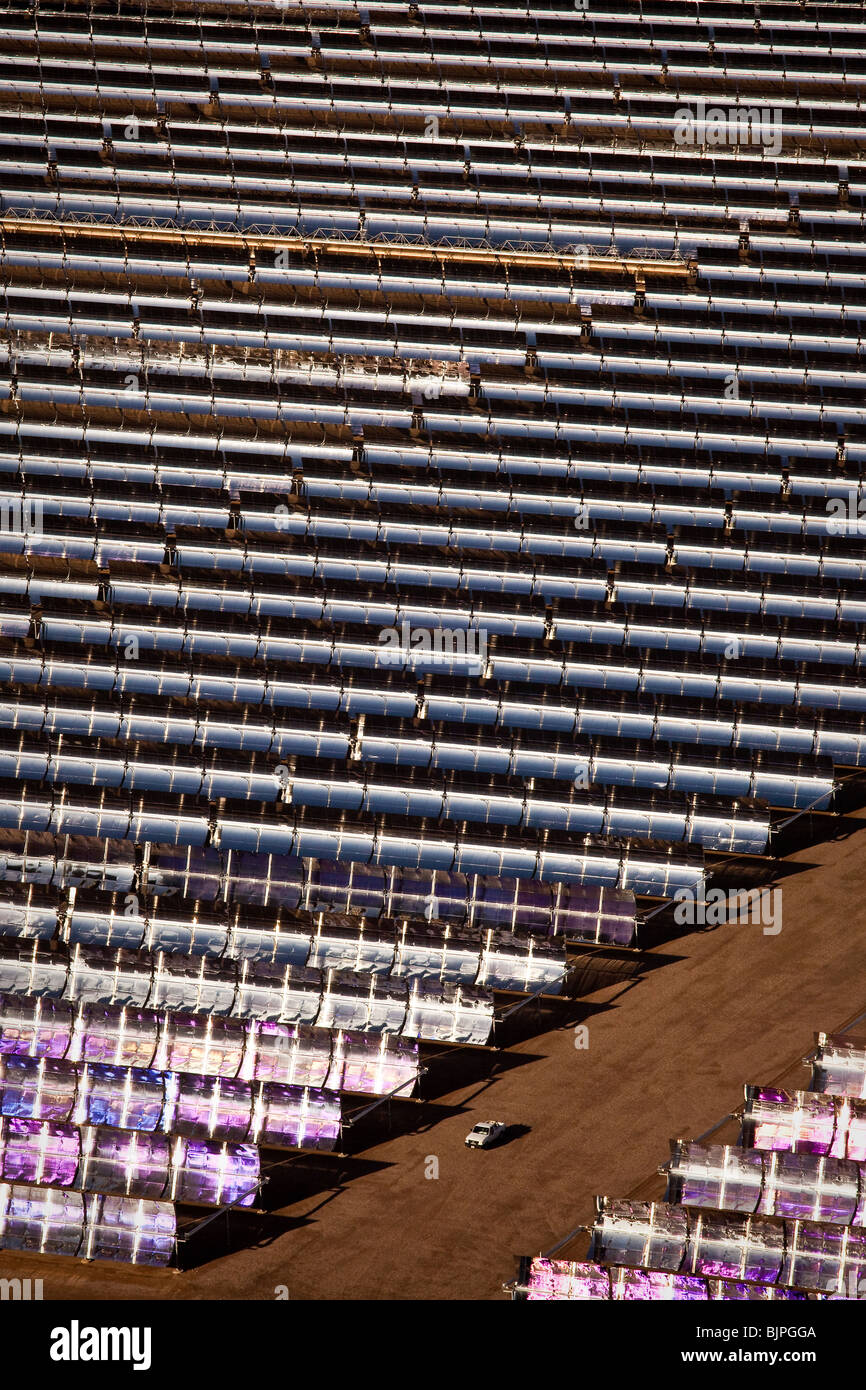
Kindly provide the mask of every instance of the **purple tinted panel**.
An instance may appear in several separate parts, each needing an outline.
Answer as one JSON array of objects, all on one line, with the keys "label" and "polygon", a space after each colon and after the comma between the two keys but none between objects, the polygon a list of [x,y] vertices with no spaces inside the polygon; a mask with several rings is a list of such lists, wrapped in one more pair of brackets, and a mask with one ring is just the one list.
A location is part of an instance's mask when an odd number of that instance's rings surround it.
[{"label": "purple tinted panel", "polygon": [[[672,1276],[674,1291],[673,1297],[675,1301],[706,1301],[709,1297],[705,1281],[682,1275]],[[666,1294],[661,1297],[667,1298]],[[661,1296],[656,1294],[656,1298]]]},{"label": "purple tinted panel", "polygon": [[[761,1103],[759,1116],[762,1121],[773,1120],[777,1115],[787,1117],[789,1128],[789,1140],[787,1147],[797,1153],[826,1155],[832,1151],[837,1127],[836,1104],[832,1098],[809,1093],[799,1092],[791,1100],[774,1105],[770,1102]],[[780,1125],[779,1133],[784,1132]]]},{"label": "purple tinted panel", "polygon": [[83,1061],[147,1068],[153,1065],[159,1032],[159,1015],[152,1011],[111,1006],[92,1005],[87,1007],[85,1018],[85,1035],[81,1055]]},{"label": "purple tinted panel", "polygon": [[727,1260],[721,1260],[704,1257],[696,1262],[696,1266],[705,1277],[728,1278],[737,1276],[740,1272],[739,1261],[734,1258]]},{"label": "purple tinted panel", "polygon": [[248,1137],[252,1121],[253,1103],[250,1084],[246,1082],[212,1077],[180,1076],[178,1080],[177,1099],[173,1125],[173,1131],[181,1135],[240,1141]]},{"label": "purple tinted panel", "polygon": [[135,1068],[128,1069],[101,1064],[82,1067],[79,1089],[79,1105],[76,1110],[76,1122],[142,1131],[155,1131],[159,1125],[164,1103],[164,1086],[162,1072]]},{"label": "purple tinted panel", "polygon": [[15,1186],[8,1189],[8,1199],[4,1214],[3,1197],[0,1193],[0,1244],[6,1248],[37,1251],[41,1253],[73,1255],[78,1254],[84,1235],[84,1206],[81,1194],[26,1186]]},{"label": "purple tinted panel", "polygon": [[784,1233],[782,1227],[769,1222],[752,1220],[750,1226],[742,1217],[721,1218],[703,1217],[699,1238],[693,1230],[689,1251],[693,1271],[707,1277],[754,1280],[763,1283],[775,1283],[778,1278],[783,1256]]},{"label": "purple tinted panel", "polygon": [[6,1120],[0,1130],[0,1170],[5,1181],[32,1183],[48,1186],[70,1187],[74,1184],[79,1165],[80,1151],[80,1132],[72,1126],[25,1119]]},{"label": "purple tinted panel", "polygon": [[[537,932],[548,933],[551,924],[550,920],[556,897],[555,889],[549,884],[521,879],[507,881],[515,885],[517,907],[516,911],[515,924]],[[493,879],[485,882],[495,884],[497,880]],[[485,902],[487,898],[487,890],[485,889]]]},{"label": "purple tinted panel", "polygon": [[[520,896],[515,879],[496,879],[484,878],[480,884],[475,904],[477,921],[483,921],[486,926],[510,926],[515,914],[517,902]],[[527,903],[527,907],[531,910],[532,903]],[[550,901],[548,893],[548,906]]]},{"label": "purple tinted panel", "polygon": [[[239,901],[262,903],[266,901],[270,904],[294,909],[299,906],[304,875],[302,862],[296,859],[244,853],[239,856],[239,867],[236,872],[233,894]],[[217,873],[217,888],[220,874],[219,867]]]},{"label": "purple tinted panel", "polygon": [[700,1278],[635,1269],[620,1271],[614,1281],[614,1298],[626,1301],[638,1300],[653,1301],[706,1301],[708,1296],[705,1281]]},{"label": "purple tinted panel", "polygon": [[310,898],[316,900],[316,908],[311,901],[310,907],[314,910],[318,907],[330,907],[338,911],[343,910],[347,901],[351,881],[353,877],[352,866],[332,861],[319,861],[317,872],[313,872],[314,886]]},{"label": "purple tinted panel", "polygon": [[396,1093],[409,1096],[417,1079],[419,1063],[418,1041],[386,1036],[378,1038],[362,1034],[346,1033],[335,1038],[333,1064],[327,1078],[328,1089],[382,1095]]},{"label": "purple tinted panel", "polygon": [[529,1277],[527,1297],[528,1301],[573,1300],[609,1300],[611,1296],[610,1279],[606,1270],[596,1264],[558,1261],[538,1257],[532,1260]]},{"label": "purple tinted panel", "polygon": [[291,1059],[299,1032],[299,1026],[266,1021],[256,1024],[256,1044],[254,1070],[255,1078],[260,1080],[281,1079],[293,1068]]},{"label": "purple tinted panel", "polygon": [[187,1153],[178,1173],[176,1200],[215,1206],[237,1205],[252,1206],[257,1195],[260,1172],[259,1154],[256,1147],[248,1145],[223,1145],[213,1141],[190,1139],[178,1143],[175,1150],[176,1162],[183,1144]]},{"label": "purple tinted panel", "polygon": [[330,1150],[334,1148],[339,1137],[341,1113],[339,1098],[322,1092],[317,1093],[268,1083],[262,1090],[263,1124],[258,1136],[258,1142],[264,1145],[270,1143],[280,1147],[297,1147]]},{"label": "purple tinted panel", "polygon": [[799,1228],[797,1244],[787,1252],[783,1270],[782,1282],[806,1289],[830,1292],[844,1292],[847,1272],[845,1254],[850,1239],[857,1240],[858,1236],[841,1228],[824,1228],[803,1222]]},{"label": "purple tinted panel", "polygon": [[763,1159],[759,1152],[734,1147],[715,1145],[705,1146],[696,1142],[678,1141],[673,1147],[669,1170],[671,1191],[683,1205],[712,1207],[748,1212],[757,1211],[762,1191]]},{"label": "purple tinted panel", "polygon": [[110,1259],[130,1263],[164,1266],[170,1262],[175,1249],[176,1217],[172,1204],[135,1200],[123,1196],[86,1196],[87,1222],[86,1252],[89,1258]]},{"label": "purple tinted panel", "polygon": [[180,856],[168,850],[155,847],[152,857],[149,879],[155,891],[172,889],[181,895],[208,901],[215,899],[219,893],[222,874],[221,858],[218,852],[212,849],[197,848],[189,850],[189,864],[186,855]]},{"label": "purple tinted panel", "polygon": [[26,1056],[59,1058],[65,1055],[69,1047],[72,1034],[72,1010],[68,1005],[49,999],[39,999],[0,994],[0,1054]]},{"label": "purple tinted panel", "polygon": [[125,1196],[157,1198],[166,1195],[169,1180],[170,1144],[165,1137],[124,1131],[107,1129],[87,1132],[93,1136],[92,1148],[83,1164],[81,1186],[85,1191],[127,1195]]},{"label": "purple tinted panel", "polygon": [[[436,915],[440,918],[465,917],[467,898],[465,879],[445,872],[435,874],[435,883],[431,873],[394,870],[390,878],[389,915],[396,916],[423,917],[429,909],[431,894],[436,904]],[[384,893],[388,893],[389,880],[386,873]],[[379,901],[384,904],[384,897]]]},{"label": "purple tinted panel", "polygon": [[[478,905],[473,896],[471,879],[457,871],[438,871],[435,876],[435,896],[439,905],[439,916],[451,920],[465,921]],[[425,910],[430,893],[434,891],[432,874],[419,875],[405,870],[395,872],[395,879],[401,886],[399,891],[415,902],[415,914],[419,917],[426,915]],[[476,880],[482,893],[486,878],[482,875]]]},{"label": "purple tinted panel", "polygon": [[327,1078],[331,1060],[332,1039],[328,1032],[303,1025],[264,1022],[257,1026],[256,1049],[254,1069],[254,1079],[320,1088]]},{"label": "purple tinted panel", "polygon": [[790,1136],[788,1124],[777,1122],[771,1123],[760,1122],[755,1125],[753,1143],[755,1149],[768,1152],[789,1150],[790,1144]]},{"label": "purple tinted panel", "polygon": [[69,1119],[74,1105],[76,1085],[76,1073],[72,1064],[59,1060],[14,1056],[0,1057],[0,1115],[6,1116],[61,1121]]},{"label": "purple tinted panel", "polygon": [[553,1261],[538,1257],[531,1262],[527,1293],[528,1301],[552,1300],[641,1301],[705,1301],[712,1296],[706,1280],[698,1277],[640,1269],[617,1267],[608,1270],[597,1264]]},{"label": "purple tinted panel", "polygon": [[563,887],[558,907],[554,915],[554,934],[582,940],[628,946],[633,942],[636,921],[634,896],[627,893],[614,894],[608,890],[573,884]]},{"label": "purple tinted panel", "polygon": [[238,1076],[242,1065],[246,1036],[244,1025],[214,1015],[206,1020],[193,1015],[177,1014],[168,1019],[165,1064],[165,1070],[215,1076]]},{"label": "purple tinted panel", "polygon": [[611,1265],[636,1267],[649,1266],[672,1272],[679,1272],[686,1252],[689,1229],[686,1210],[670,1205],[605,1199],[593,1229],[590,1256]]},{"label": "purple tinted panel", "polygon": [[739,1283],[731,1281],[710,1281],[710,1297],[715,1300],[726,1301],[802,1301],[806,1299],[806,1294],[791,1290],[767,1286]]},{"label": "purple tinted panel", "polygon": [[773,1151],[791,1150],[800,1153],[829,1154],[833,1148],[836,1131],[835,1104],[831,1098],[815,1094],[799,1092],[793,1095],[769,1088],[747,1088],[747,1104],[746,1108],[747,1134],[751,1132],[753,1147]]},{"label": "purple tinted panel", "polygon": [[818,1140],[800,1139],[797,1144],[795,1152],[817,1156],[824,1156],[830,1152],[831,1144],[829,1140]]},{"label": "purple tinted panel", "polygon": [[860,1187],[860,1173],[857,1165],[844,1160],[826,1159],[823,1164],[811,1154],[783,1154],[776,1161],[774,1215],[848,1225],[854,1221],[857,1210]]}]

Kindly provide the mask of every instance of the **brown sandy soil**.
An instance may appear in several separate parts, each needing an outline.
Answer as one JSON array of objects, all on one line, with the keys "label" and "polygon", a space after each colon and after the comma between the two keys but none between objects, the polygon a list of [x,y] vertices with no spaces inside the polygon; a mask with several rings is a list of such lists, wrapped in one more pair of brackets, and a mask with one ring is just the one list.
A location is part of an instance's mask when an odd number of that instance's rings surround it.
[{"label": "brown sandy soil", "polygon": [[[546,1250],[581,1222],[592,1221],[594,1194],[626,1195],[666,1158],[670,1136],[697,1136],[740,1103],[744,1081],[768,1081],[810,1047],[814,1030],[832,1031],[866,1005],[864,875],[866,811],[859,812],[853,835],[796,852],[787,862],[802,869],[783,880],[783,931],[774,937],[749,924],[696,933],[658,949],[674,959],[625,990],[620,986],[593,995],[593,1003],[613,1005],[589,1016],[589,1049],[577,1051],[572,1027],[563,1027],[517,1044],[512,1050],[530,1060],[444,1097],[450,1108],[418,1110],[430,1123],[423,1132],[403,1134],[364,1152],[358,1177],[347,1162],[343,1187],[320,1190],[281,1208],[281,1216],[302,1222],[258,1248],[245,1248],[180,1275],[8,1253],[0,1258],[0,1277],[43,1277],[46,1299],[274,1299],[276,1285],[286,1285],[291,1299],[490,1299],[516,1274],[516,1256]],[[462,1142],[473,1122],[498,1117],[529,1131],[491,1152],[468,1151]],[[424,1177],[428,1157],[438,1158],[439,1179]]]}]

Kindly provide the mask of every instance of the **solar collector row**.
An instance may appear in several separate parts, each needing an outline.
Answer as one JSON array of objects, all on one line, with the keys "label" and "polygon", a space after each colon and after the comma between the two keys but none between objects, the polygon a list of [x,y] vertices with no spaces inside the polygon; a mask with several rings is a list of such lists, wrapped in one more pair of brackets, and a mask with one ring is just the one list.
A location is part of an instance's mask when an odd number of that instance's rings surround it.
[{"label": "solar collector row", "polygon": [[112,1065],[0,1054],[0,1116],[10,1119],[102,1127],[260,1145],[269,1148],[332,1150],[339,1140],[342,1114],[339,1094],[277,1084]]},{"label": "solar collector row", "polygon": [[[540,524],[572,526],[585,519],[588,530],[603,532],[604,523],[614,521],[626,535],[631,527],[665,531],[681,538],[694,528],[752,535],[767,533],[820,538],[819,561],[826,553],[832,564],[832,541],[843,537],[837,548],[847,554],[852,547],[844,542],[859,533],[849,517],[839,519],[838,529],[828,527],[829,510],[783,509],[782,499],[760,511],[738,505],[707,502],[690,505],[662,500],[620,499],[597,494],[590,485],[577,496],[526,491],[463,488],[445,483],[366,479],[340,472],[338,460],[331,475],[306,472],[285,477],[260,475],[232,480],[222,474],[177,473],[142,462],[140,479],[121,462],[98,462],[30,455],[11,470],[12,457],[0,451],[0,473],[16,471],[21,475],[17,490],[7,482],[0,492],[0,507],[9,508],[9,519],[30,519],[37,508],[43,517],[69,515],[89,520],[135,520],[169,530],[203,520],[209,530],[262,531],[287,528],[275,506],[294,496],[295,523],[303,516],[314,526],[322,509],[316,499],[332,499],[355,504],[354,516],[388,522],[388,508],[404,514],[407,506],[428,509],[416,534],[440,526],[431,545],[449,541],[454,524],[438,522],[434,512],[469,513],[479,537],[509,536],[508,523],[520,519],[522,533],[533,534]],[[858,515],[866,490],[858,479],[846,478],[839,491]],[[31,485],[27,474],[48,473],[53,463],[57,476],[51,492]],[[189,492],[190,501],[148,493],[148,482]],[[188,487],[193,478],[224,494],[224,499],[201,498],[201,490]],[[261,508],[251,494],[270,491],[275,504],[269,511]],[[238,482],[249,495],[246,506],[236,503]],[[88,471],[89,496],[75,485]],[[497,521],[487,521],[474,513],[497,513]],[[734,562],[745,553],[732,547],[729,553]],[[110,484],[124,482],[124,499]]]},{"label": "solar collector row", "polygon": [[704,881],[703,867],[682,848],[653,853],[653,846],[620,844],[583,848],[570,844],[554,849],[508,843],[499,835],[482,838],[483,826],[466,835],[460,827],[447,838],[413,828],[394,835],[351,820],[346,812],[341,817],[343,828],[311,824],[297,815],[278,823],[189,814],[131,796],[124,797],[77,788],[73,799],[64,793],[28,795],[27,786],[8,786],[0,800],[0,828],[16,831],[46,831],[56,835],[75,834],[101,839],[231,850],[254,853],[329,859],[375,865],[535,879],[555,883],[582,883],[659,896],[671,896],[677,887],[699,887]]},{"label": "solar collector row", "polygon": [[565,948],[559,943],[490,927],[483,935],[445,926],[436,919],[435,898],[425,907],[429,920],[424,926],[383,922],[376,924],[352,916],[324,915],[315,923],[281,916],[275,921],[243,909],[229,914],[202,908],[196,901],[120,895],[92,900],[75,888],[65,902],[44,889],[32,888],[0,899],[0,935],[23,939],[170,953],[352,972],[406,981],[429,980],[520,992],[556,994],[564,987],[567,971]]},{"label": "solar collector row", "polygon": [[13,939],[0,942],[0,991],[11,993],[36,993],[72,1003],[83,1002],[220,1014],[231,1017],[395,1033],[432,1040],[486,1044],[493,1026],[493,995],[476,987],[421,980],[404,981],[353,973],[255,962],[221,960],[77,945],[62,953]]},{"label": "solar collector row", "polygon": [[[582,772],[589,784],[633,784],[711,792],[719,790],[745,797],[764,797],[773,805],[810,806],[827,802],[834,789],[833,775],[808,775],[816,760],[803,760],[797,777],[769,771],[752,762],[726,758],[724,765],[673,755],[648,759],[635,747],[631,758],[608,756],[596,750],[580,753],[554,737],[551,751],[540,748],[449,741],[445,739],[387,736],[377,733],[352,735],[351,728],[292,727],[251,723],[238,724],[177,714],[111,711],[97,704],[90,709],[28,704],[21,701],[7,708],[0,707],[0,728],[142,743],[163,742],[169,747],[243,749],[276,757],[297,756],[369,763],[478,771],[513,776],[538,776],[575,782]],[[659,737],[658,725],[654,723],[653,736]],[[9,758],[8,748],[0,756]]]},{"label": "solar collector row", "polygon": [[[827,584],[828,593],[799,591],[800,576],[784,589],[770,578],[747,590],[732,577],[713,586],[601,576],[597,573],[548,575],[543,572],[442,563],[441,552],[484,551],[535,556],[562,555],[572,562],[604,557],[605,538],[576,539],[524,530],[517,532],[421,523],[414,526],[373,518],[248,512],[239,518],[249,530],[302,537],[286,554],[253,546],[189,546],[175,540],[171,515],[156,521],[147,505],[105,503],[109,520],[139,522],[136,541],[111,532],[99,516],[99,503],[84,499],[64,505],[56,496],[45,503],[36,494],[0,494],[0,508],[15,516],[19,508],[93,524],[93,540],[81,539],[82,528],[7,531],[0,552],[30,557],[63,555],[95,562],[163,565],[168,544],[179,576],[175,584],[127,575],[105,584],[10,576],[2,580],[2,593],[37,606],[54,599],[107,604],[118,614],[137,607],[187,612],[194,627],[197,612],[236,613],[263,621],[270,615],[320,622],[387,628],[405,618],[416,628],[438,628],[429,606],[385,597],[395,586],[446,590],[440,617],[455,630],[483,629],[487,634],[558,641],[598,641],[588,629],[599,622],[611,645],[642,644],[642,608],[661,609],[657,617],[674,648],[686,642],[676,624],[689,609],[701,613],[710,642],[714,624],[726,620],[779,641],[779,659],[788,660],[785,636],[818,642],[842,640],[843,645],[826,649],[842,664],[857,664],[856,652],[847,650],[866,614],[866,604]],[[288,580],[294,587],[309,579],[327,587],[323,596],[279,595],[275,589],[233,586],[222,577],[207,589],[188,580],[183,571],[203,569],[231,577],[263,575]],[[353,560],[326,551],[319,539],[388,545],[389,556]],[[435,551],[427,562],[403,563],[393,553],[394,540],[412,556],[411,546]],[[766,553],[748,551],[748,571],[759,573],[762,558],[770,575],[779,572]],[[467,594],[491,595],[498,607],[460,606]],[[367,585],[367,600],[353,599],[339,588],[354,583]],[[716,554],[730,556],[729,574],[744,553],[732,548]],[[611,612],[627,617],[628,637],[609,618]],[[147,525],[160,527],[163,540],[145,541]],[[178,508],[179,525],[192,526],[195,519]],[[569,606],[573,601],[587,617],[576,623]],[[683,563],[683,547],[673,544],[673,564]],[[803,620],[800,629],[785,627],[786,620]],[[143,615],[131,614],[133,627]],[[810,573],[804,562],[799,575]]]},{"label": "solar collector row", "polygon": [[[502,173],[500,186],[475,166],[475,176],[461,174],[457,188],[454,174],[436,172],[432,182],[419,182],[424,169],[419,162],[410,170],[372,169],[380,181],[366,181],[349,168],[321,169],[319,178],[285,160],[281,169],[260,174],[240,171],[248,160],[233,157],[231,172],[212,168],[206,173],[183,167],[189,161],[177,147],[148,168],[144,152],[136,153],[131,140],[126,154],[130,167],[117,158],[110,169],[98,161],[90,168],[79,151],[72,155],[45,145],[42,158],[0,159],[10,207],[33,191],[34,206],[51,206],[37,190],[43,189],[48,158],[53,160],[68,197],[84,197],[84,189],[99,195],[107,185],[122,203],[130,194],[168,188],[173,198],[192,196],[204,188],[212,189],[214,202],[280,196],[285,203],[318,205],[330,198],[335,204],[360,200],[367,211],[393,204],[436,212],[439,207],[460,209],[461,213],[501,213],[509,204],[526,215],[550,218],[585,214],[602,204],[612,216],[652,219],[662,213],[684,219],[688,224],[751,219],[763,229],[775,223],[788,230],[792,193],[778,192],[773,199],[771,184],[744,202],[734,193],[696,185],[690,202],[685,189],[657,188],[655,198],[620,195],[634,186],[631,177],[586,177],[592,188],[569,192],[546,174],[518,168]],[[827,207],[817,195],[808,207],[797,204],[799,234],[817,236],[839,231],[849,234],[862,225],[863,215],[852,206],[838,207],[836,192],[826,195]],[[274,173],[282,175],[280,186],[274,190]],[[209,165],[214,165],[213,149],[207,151]]]},{"label": "solar collector row", "polygon": [[422,872],[309,859],[250,855],[189,848],[181,855],[154,845],[139,859],[133,846],[122,843],[113,846],[77,837],[66,837],[61,852],[53,841],[32,833],[13,851],[7,842],[0,857],[0,879],[10,882],[94,889],[109,892],[131,891],[229,904],[253,905],[310,913],[352,913],[374,921],[413,920],[413,931],[433,916],[466,931],[489,927],[627,946],[633,944],[636,929],[634,896],[626,892],[571,884],[550,885],[535,881],[442,871]]},{"label": "solar collector row", "polygon": [[374,1035],[356,1031],[319,1029],[305,1024],[294,1025],[92,1003],[69,1004],[44,995],[0,994],[0,1053],[7,1058],[59,1059],[80,1063],[139,1068],[207,1077],[218,1077],[345,1093],[410,1096],[419,1078],[419,1042],[387,1033]]},{"label": "solar collector row", "polygon": [[[658,50],[644,23],[634,35],[621,27],[607,35],[602,18],[586,15],[576,27],[535,24],[534,38],[521,33],[518,22],[514,28],[492,23],[484,13],[474,9],[472,25],[430,24],[419,15],[409,24],[363,23],[356,11],[349,19],[363,31],[355,34],[349,26],[311,28],[312,16],[284,13],[282,26],[231,27],[205,15],[180,23],[150,11],[146,41],[138,44],[149,54],[188,55],[201,60],[208,51],[250,59],[259,69],[262,42],[267,45],[266,60],[309,57],[313,34],[329,59],[344,56],[355,63],[360,59],[406,57],[423,63],[436,53],[442,66],[493,60],[500,63],[512,55],[522,71],[560,59],[570,68],[605,67],[610,52],[639,60],[633,64],[619,62],[619,70],[657,72],[662,61],[672,76],[681,70],[669,64],[669,55],[687,55],[689,63],[721,68],[726,80],[738,75],[735,57],[760,59],[762,75],[769,80],[773,72],[772,60],[780,61],[788,78],[801,76],[788,65],[788,58],[835,59],[851,71],[849,59],[857,57],[857,38],[840,26],[808,34],[811,43],[791,43],[783,31],[779,43],[762,27],[758,37],[744,25],[740,43],[724,34],[721,41],[665,36],[665,50]],[[134,28],[110,19],[96,35],[72,14],[58,7],[55,13],[41,11],[38,30],[31,29],[25,16],[7,15],[1,36],[25,48],[35,44],[41,53],[69,46],[84,46],[92,56],[102,49],[122,48],[125,54],[136,46]],[[588,65],[574,41],[583,39],[592,56]],[[431,43],[430,55],[419,51],[419,33]],[[821,74],[813,63],[808,72],[813,79]],[[546,56],[532,59],[539,51]]]},{"label": "solar collector row", "polygon": [[[0,668],[16,684],[145,695],[149,694],[201,701],[228,701],[242,705],[319,710],[357,718],[363,713],[521,729],[545,729],[550,733],[653,740],[683,744],[709,743],[720,748],[774,749],[856,765],[862,760],[862,736],[822,720],[792,725],[757,723],[738,715],[735,719],[672,713],[661,714],[627,706],[619,712],[600,706],[581,707],[545,701],[541,704],[458,694],[427,692],[419,709],[416,693],[318,681],[306,683],[268,682],[248,676],[242,678],[226,673],[181,672],[174,663],[164,669],[92,662],[85,667],[47,655],[22,654],[3,658]],[[624,670],[622,683],[616,681],[613,667],[605,680],[586,678],[582,685],[614,691],[632,690],[639,686],[632,671]],[[755,698],[761,683],[731,676],[728,697],[736,701]],[[658,692],[689,690],[674,670],[664,679],[659,671]],[[862,709],[855,690],[847,700],[844,689],[837,688],[838,709]],[[781,710],[795,701],[783,698],[784,691],[769,690],[769,703]],[[703,689],[696,677],[694,693],[712,698],[717,690],[712,681]],[[811,698],[817,706],[819,691],[816,686]],[[809,699],[797,703],[808,709]]]}]

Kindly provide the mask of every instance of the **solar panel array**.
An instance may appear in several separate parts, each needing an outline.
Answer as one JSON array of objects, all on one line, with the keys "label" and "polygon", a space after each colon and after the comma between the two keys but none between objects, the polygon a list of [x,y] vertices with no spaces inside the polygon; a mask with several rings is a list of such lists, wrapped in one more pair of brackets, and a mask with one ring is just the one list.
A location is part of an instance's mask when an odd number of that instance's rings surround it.
[{"label": "solar panel array", "polygon": [[275,1148],[333,1148],[340,1136],[341,1108],[339,1094],[277,1084],[91,1063],[75,1063],[60,1059],[26,1057],[0,1054],[0,1116],[18,1119],[67,1122],[189,1137],[266,1143]]},{"label": "solar panel array", "polygon": [[72,945],[93,945],[216,958],[243,963],[228,970],[247,972],[255,965],[348,971],[412,983],[426,980],[556,994],[561,990],[568,970],[565,948],[560,944],[493,928],[483,932],[432,922],[420,926],[381,919],[373,925],[356,915],[308,914],[279,917],[237,908],[229,912],[194,910],[188,902],[173,905],[158,897],[145,902],[116,894],[107,900],[94,895],[90,900],[73,890],[64,901],[30,890],[23,901],[9,903],[0,898],[0,936],[45,941],[58,937]]},{"label": "solar panel array", "polygon": [[[596,8],[334,0],[111,0],[4,0],[0,73],[0,679],[0,1054],[91,1065],[159,1071],[164,1097],[187,1074],[241,1082],[254,1134],[266,1085],[407,1094],[418,1075],[418,1041],[484,1044],[492,1037],[495,989],[550,993],[564,989],[569,939],[600,947],[636,944],[636,896],[697,892],[730,856],[766,856],[790,816],[832,808],[844,771],[866,767],[863,365],[863,13],[854,6],[767,4],[758,23],[716,0]],[[87,1190],[61,1212],[33,1207],[42,1240],[62,1218],[81,1248],[100,1249],[101,1216]],[[9,1124],[45,1126],[78,1122],[10,1114]],[[184,1144],[247,1142],[191,1134]]]},{"label": "solar panel array", "polygon": [[86,1259],[106,1259],[135,1264],[166,1266],[173,1257],[177,1230],[175,1207],[171,1203],[112,1195],[79,1193],[61,1189],[2,1183],[0,1187],[0,1242],[4,1248],[55,1255],[68,1255]]},{"label": "solar panel array", "polygon": [[490,993],[469,987],[391,980],[370,974],[255,964],[213,961],[207,958],[75,946],[68,954],[36,944],[32,946],[0,942],[0,986],[7,993],[33,993],[72,1003],[82,1002],[223,1015],[245,1020],[255,1019],[393,1033],[436,1040],[485,1044],[493,1026],[493,999]]},{"label": "solar panel array", "polygon": [[785,1155],[804,1155],[850,1161],[854,1166],[866,1162],[866,1045],[841,1034],[836,1036],[819,1034],[811,1060],[812,1070],[810,1089],[806,1091],[788,1091],[776,1087],[746,1086],[743,1116],[744,1143],[756,1150]]},{"label": "solar panel array", "polygon": [[101,1129],[23,1119],[0,1120],[0,1174],[7,1181],[155,1199],[165,1198],[209,1206],[252,1206],[260,1181],[259,1153],[256,1146]]},{"label": "solar panel array", "polygon": [[677,1274],[654,1270],[608,1267],[594,1262],[569,1262],[539,1257],[522,1261],[518,1283],[527,1290],[526,1299],[533,1301],[585,1300],[626,1301],[802,1301],[806,1295],[770,1286],[763,1288],[737,1280],[687,1274]]},{"label": "solar panel array", "polygon": [[0,999],[0,1055],[40,1059],[59,1059],[223,1078],[271,1082],[371,1095],[411,1095],[419,1075],[418,1041],[384,1032],[380,1034],[205,1015],[87,1003],[74,1005],[41,995],[1,994]]},{"label": "solar panel array", "polygon": [[[632,945],[636,939],[635,902],[633,894],[572,884],[551,887],[534,881],[436,871],[429,875],[406,871],[377,869],[354,863],[257,856],[190,850],[179,856],[154,845],[147,846],[147,863],[136,862],[131,845],[105,844],[94,861],[78,860],[55,854],[0,854],[0,882],[152,895],[241,904],[247,921],[254,906],[318,913],[334,913],[411,922],[436,920],[469,930],[503,928],[517,934],[531,931],[536,938],[546,935],[596,944]],[[64,837],[64,843],[80,844],[75,837]]]},{"label": "solar panel array", "polygon": [[671,1141],[671,1157],[659,1171],[668,1179],[664,1202],[600,1199],[586,1262],[538,1258],[521,1260],[517,1295],[532,1300],[746,1300],[862,1297],[866,1286],[866,1109],[855,1097],[866,1091],[866,1045],[844,1035],[819,1035],[812,1059],[812,1091],[791,1092],[770,1086],[746,1086],[739,1144],[729,1145],[680,1140]]}]

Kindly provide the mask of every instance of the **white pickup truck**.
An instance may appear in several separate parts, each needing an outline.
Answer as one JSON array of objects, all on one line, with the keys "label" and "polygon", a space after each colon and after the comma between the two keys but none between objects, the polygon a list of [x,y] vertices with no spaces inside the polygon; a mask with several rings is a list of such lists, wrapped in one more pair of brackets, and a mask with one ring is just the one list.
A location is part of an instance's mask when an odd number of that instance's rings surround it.
[{"label": "white pickup truck", "polygon": [[488,1148],[497,1143],[505,1133],[507,1127],[504,1122],[481,1122],[475,1125],[465,1139],[466,1147]]}]

